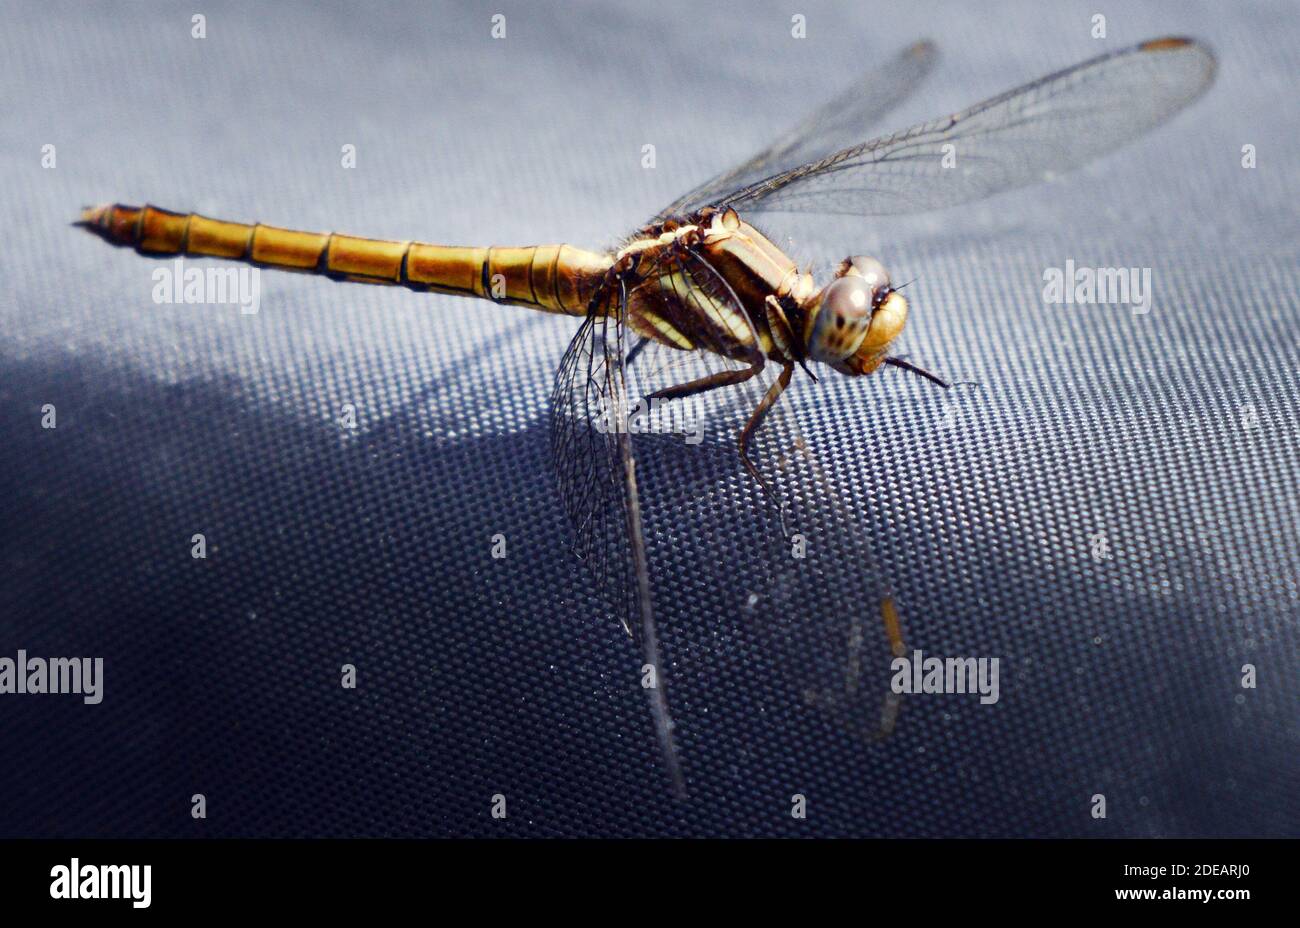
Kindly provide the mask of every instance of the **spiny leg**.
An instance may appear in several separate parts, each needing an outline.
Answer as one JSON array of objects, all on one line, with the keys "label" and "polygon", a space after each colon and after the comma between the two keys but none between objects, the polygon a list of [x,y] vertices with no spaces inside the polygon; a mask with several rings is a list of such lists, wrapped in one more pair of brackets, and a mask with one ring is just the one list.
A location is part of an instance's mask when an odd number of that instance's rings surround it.
[{"label": "spiny leg", "polygon": [[648,395],[649,399],[674,399],[687,397],[723,387],[742,383],[750,379],[762,370],[764,365],[763,359],[760,355],[750,366],[742,369],[721,371],[680,384],[660,389]]},{"label": "spiny leg", "polygon": [[742,462],[752,477],[777,509],[781,529],[783,536],[790,537],[785,518],[784,504],[763,478],[758,469],[749,456],[749,442],[769,411],[778,400],[790,382],[794,366],[792,362],[785,362],[777,379],[768,389],[739,435],[738,446]]},{"label": "spiny leg", "polygon": [[950,384],[938,376],[899,357],[886,357],[883,363],[916,375],[928,380],[945,389],[949,388]]}]

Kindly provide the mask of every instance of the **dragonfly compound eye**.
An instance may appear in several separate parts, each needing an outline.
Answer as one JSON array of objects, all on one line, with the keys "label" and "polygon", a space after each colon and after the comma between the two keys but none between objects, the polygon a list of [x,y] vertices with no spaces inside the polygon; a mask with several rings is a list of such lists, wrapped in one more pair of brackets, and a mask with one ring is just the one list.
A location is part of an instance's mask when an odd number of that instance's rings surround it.
[{"label": "dragonfly compound eye", "polygon": [[841,263],[837,276],[859,277],[868,282],[874,292],[873,303],[878,301],[891,287],[890,275],[882,263],[877,259],[866,256],[852,256]]},{"label": "dragonfly compound eye", "polygon": [[826,286],[820,295],[814,314],[812,328],[808,342],[811,355],[817,360],[832,364],[855,353],[867,333],[872,321],[874,291],[870,283],[857,275],[848,275],[836,279]]}]

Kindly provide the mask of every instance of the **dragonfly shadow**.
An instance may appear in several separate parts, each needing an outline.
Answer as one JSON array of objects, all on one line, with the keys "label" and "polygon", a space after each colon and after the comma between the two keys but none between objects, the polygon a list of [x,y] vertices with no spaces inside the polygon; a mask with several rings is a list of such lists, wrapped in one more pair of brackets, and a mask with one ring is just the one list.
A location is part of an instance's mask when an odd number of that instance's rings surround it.
[{"label": "dragonfly shadow", "polygon": [[[82,359],[2,363],[0,484],[5,504],[0,614],[5,641],[32,654],[103,656],[106,696],[93,708],[69,696],[8,700],[0,764],[0,833],[7,835],[173,835],[779,834],[789,823],[787,797],[801,790],[825,806],[804,825],[814,834],[1085,833],[1092,822],[1077,803],[1099,788],[1135,809],[1151,784],[1125,771],[1144,768],[1148,743],[1196,747],[1170,718],[1212,719],[1221,748],[1198,763],[1252,788],[1285,768],[1282,738],[1261,727],[1254,761],[1193,668],[1206,659],[1180,606],[1065,576],[1033,546],[1008,545],[995,519],[973,515],[1011,511],[1018,489],[981,479],[983,462],[952,473],[942,461],[917,477],[917,493],[937,485],[974,520],[961,570],[932,568],[953,558],[920,520],[899,527],[871,508],[848,506],[863,530],[818,503],[816,470],[779,467],[781,454],[759,447],[760,461],[792,501],[791,526],[808,542],[802,560],[775,530],[771,509],[738,463],[729,424],[711,424],[697,446],[674,434],[638,436],[656,602],[690,800],[647,827],[644,810],[666,808],[657,747],[637,678],[639,654],[614,621],[602,617],[553,491],[546,425],[450,442],[425,437],[426,409],[397,408],[385,429],[356,436],[252,398],[236,380],[168,384]],[[933,653],[1002,655],[1004,698],[989,708],[958,696],[908,700],[891,740],[863,744],[878,719],[885,649],[873,596],[884,581],[896,587],[911,639]],[[1178,830],[1234,831],[1223,813],[1199,813],[1214,784],[1181,765]],[[1123,664],[1092,637],[1133,634],[1124,617],[1158,611],[1161,647]],[[1056,614],[1091,616],[1085,635],[1040,617],[1025,589],[1052,589]],[[1122,744],[1089,712],[1122,699]],[[859,441],[877,449],[910,418],[887,421]],[[1142,672],[1162,682],[1130,699],[1123,682]],[[507,795],[510,817],[495,821],[485,812],[492,794]],[[861,631],[860,682],[852,688],[855,622]],[[40,429],[41,407],[57,406],[58,428]],[[209,819],[191,818],[193,795],[206,796]],[[206,535],[207,559],[191,557],[196,532]],[[345,663],[356,667],[356,689],[341,686]],[[950,797],[940,818],[930,814],[936,794]],[[490,556],[498,533],[507,557]]]},{"label": "dragonfly shadow", "polygon": [[[0,743],[7,757],[42,755],[0,773],[0,791],[25,801],[0,817],[0,833],[37,835],[191,835],[190,799],[200,792],[220,813],[202,826],[209,835],[501,833],[463,798],[488,788],[481,779],[490,770],[492,790],[573,809],[605,796],[588,830],[613,834],[664,795],[658,752],[639,682],[640,654],[595,597],[556,497],[544,420],[518,432],[449,440],[426,437],[431,396],[418,393],[377,428],[352,433],[332,422],[309,421],[252,397],[234,378],[166,384],[86,359],[5,364],[1,423],[11,438],[0,480],[8,505],[3,551],[9,568],[0,590],[7,635],[33,654],[103,656],[107,695],[93,714],[76,700],[19,700]],[[789,672],[810,649],[769,618],[773,603],[810,600],[782,591],[770,547],[786,548],[766,502],[741,468],[731,438],[719,423],[698,446],[675,436],[643,436],[637,445],[645,475],[655,594],[669,659],[668,677],[696,809],[730,788],[737,771],[757,772],[791,741],[822,736]],[[30,818],[81,792],[87,769],[113,802],[65,817]],[[57,407],[57,429],[38,428],[44,403]],[[345,664],[356,670],[356,689],[344,688]],[[200,533],[207,557],[191,556]],[[491,557],[497,535],[507,556]]]},{"label": "dragonfly shadow", "polygon": [[[34,654],[103,657],[106,696],[93,708],[71,697],[17,700],[8,705],[0,752],[26,761],[2,765],[0,793],[14,800],[0,815],[0,833],[34,835],[228,835],[529,833],[529,802],[581,807],[595,790],[633,804],[657,793],[654,743],[635,676],[636,650],[618,630],[595,620],[567,546],[547,467],[544,429],[447,443],[426,437],[415,408],[399,408],[388,428],[364,437],[327,422],[310,422],[254,398],[234,379],[168,384],[82,359],[4,364],[0,423],[9,439],[0,478],[6,504],[0,608],[6,642]],[[520,801],[504,824],[483,813],[495,791]],[[202,793],[211,812],[205,823],[190,817],[191,796]],[[101,803],[80,804],[91,770]],[[56,407],[57,428],[40,429],[41,408]],[[609,820],[635,821],[630,808],[602,813]],[[493,558],[496,535],[504,539],[504,558]],[[191,556],[201,533],[206,558]]]}]

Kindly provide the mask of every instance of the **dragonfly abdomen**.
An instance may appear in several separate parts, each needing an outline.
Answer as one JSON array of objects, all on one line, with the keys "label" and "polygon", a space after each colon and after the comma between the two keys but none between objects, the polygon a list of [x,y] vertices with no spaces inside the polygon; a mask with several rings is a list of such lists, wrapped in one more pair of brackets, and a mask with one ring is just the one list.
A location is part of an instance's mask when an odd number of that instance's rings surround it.
[{"label": "dragonfly abdomen", "polygon": [[211,219],[194,213],[178,213],[147,205],[143,207],[109,204],[84,210],[80,223],[113,244],[133,247],[139,254],[156,256],[177,255],[224,258],[271,268],[317,274],[347,281],[405,286],[412,289],[476,297],[558,313],[583,316],[613,258],[565,244],[518,247],[468,247],[362,238],[334,233],[317,233]]}]

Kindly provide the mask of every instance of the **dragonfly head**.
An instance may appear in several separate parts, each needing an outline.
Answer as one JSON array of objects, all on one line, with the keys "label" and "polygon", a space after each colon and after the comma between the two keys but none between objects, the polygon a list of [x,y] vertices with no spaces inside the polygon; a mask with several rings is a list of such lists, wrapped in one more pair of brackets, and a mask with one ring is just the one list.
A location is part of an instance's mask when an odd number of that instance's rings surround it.
[{"label": "dragonfly head", "polygon": [[903,330],[908,310],[907,301],[891,285],[889,274],[880,262],[871,257],[858,256],[845,259],[838,268],[835,278],[810,299],[805,325],[805,342],[812,358],[849,374],[868,374],[880,363],[891,344]]}]

